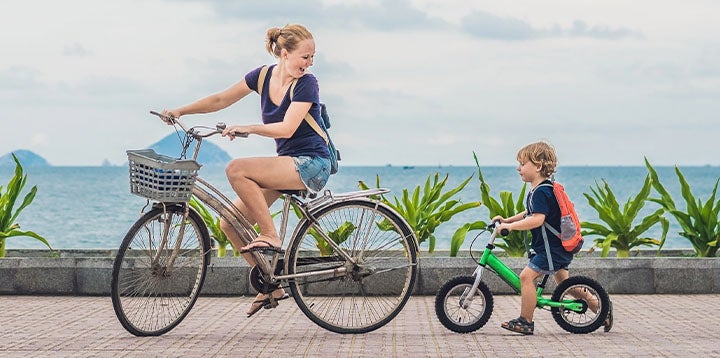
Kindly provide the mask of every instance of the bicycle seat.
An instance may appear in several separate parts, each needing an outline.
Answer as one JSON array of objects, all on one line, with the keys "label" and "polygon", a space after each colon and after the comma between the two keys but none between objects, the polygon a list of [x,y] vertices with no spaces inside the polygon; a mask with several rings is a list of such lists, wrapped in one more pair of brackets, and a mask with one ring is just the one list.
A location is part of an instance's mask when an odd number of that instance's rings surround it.
[{"label": "bicycle seat", "polygon": [[311,193],[306,190],[279,190],[281,193],[295,196],[303,198],[308,198],[313,199],[318,196],[316,195],[318,194]]}]

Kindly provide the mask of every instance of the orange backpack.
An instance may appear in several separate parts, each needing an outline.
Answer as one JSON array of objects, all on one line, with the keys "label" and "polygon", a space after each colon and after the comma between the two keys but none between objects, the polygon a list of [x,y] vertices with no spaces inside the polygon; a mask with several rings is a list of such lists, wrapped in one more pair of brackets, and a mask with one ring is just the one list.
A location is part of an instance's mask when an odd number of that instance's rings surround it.
[{"label": "orange backpack", "polygon": [[[545,221],[544,226],[546,228],[561,239],[562,245],[565,251],[575,254],[580,251],[584,243],[584,239],[581,234],[581,228],[579,218],[575,210],[574,205],[569,198],[561,184],[553,181],[552,185],[554,194],[559,205],[561,216],[560,233]],[[541,184],[541,186],[550,186],[550,184]]]}]

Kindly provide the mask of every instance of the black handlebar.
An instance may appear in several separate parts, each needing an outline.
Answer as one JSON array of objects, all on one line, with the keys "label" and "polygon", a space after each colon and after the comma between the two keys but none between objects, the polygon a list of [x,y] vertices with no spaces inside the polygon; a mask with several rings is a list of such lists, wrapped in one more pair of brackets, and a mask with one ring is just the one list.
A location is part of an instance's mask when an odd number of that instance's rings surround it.
[{"label": "black handlebar", "polygon": [[[494,230],[500,223],[500,221],[494,221],[496,222],[492,222],[489,226],[488,224],[488,229],[490,229]],[[504,228],[499,232],[500,236],[506,236],[509,234],[509,230],[505,228]]]}]

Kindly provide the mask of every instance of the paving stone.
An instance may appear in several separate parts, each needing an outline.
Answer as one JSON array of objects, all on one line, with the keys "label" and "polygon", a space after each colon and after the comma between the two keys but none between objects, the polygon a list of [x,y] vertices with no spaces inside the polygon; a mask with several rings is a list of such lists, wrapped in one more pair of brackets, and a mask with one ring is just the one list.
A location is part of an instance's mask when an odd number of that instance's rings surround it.
[{"label": "paving stone", "polygon": [[458,334],[445,329],[434,315],[434,296],[413,296],[404,309],[392,322],[376,331],[359,335],[341,335],[324,330],[305,317],[292,300],[284,301],[276,309],[263,311],[248,319],[244,314],[253,297],[201,297],[187,318],[176,328],[160,337],[135,337],[124,330],[116,319],[109,297],[73,296],[0,296],[0,357],[122,357],[174,356],[193,357],[220,356],[251,356],[264,357],[287,356],[328,357],[449,357],[602,356],[625,357],[650,356],[720,356],[720,348],[716,337],[720,319],[714,312],[720,304],[720,294],[703,295],[612,295],[615,314],[615,326],[609,334],[601,330],[585,335],[573,335],[562,330],[554,321],[549,312],[535,311],[536,332],[534,336],[523,336],[501,329],[500,322],[518,316],[520,297],[512,295],[496,295],[493,315],[484,327],[474,333]]}]

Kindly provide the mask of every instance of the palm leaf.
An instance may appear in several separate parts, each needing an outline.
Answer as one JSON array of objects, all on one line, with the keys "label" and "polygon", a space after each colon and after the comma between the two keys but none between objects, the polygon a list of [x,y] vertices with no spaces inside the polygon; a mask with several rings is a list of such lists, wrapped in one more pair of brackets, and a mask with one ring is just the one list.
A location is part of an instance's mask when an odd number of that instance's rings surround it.
[{"label": "palm leaf", "polygon": [[51,250],[52,248],[48,241],[43,237],[36,233],[32,231],[22,231],[15,229],[13,229],[8,232],[0,232],[0,241],[12,237],[19,237],[21,236],[34,238],[41,242]]}]

